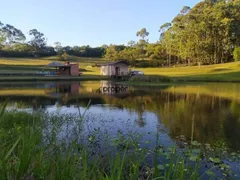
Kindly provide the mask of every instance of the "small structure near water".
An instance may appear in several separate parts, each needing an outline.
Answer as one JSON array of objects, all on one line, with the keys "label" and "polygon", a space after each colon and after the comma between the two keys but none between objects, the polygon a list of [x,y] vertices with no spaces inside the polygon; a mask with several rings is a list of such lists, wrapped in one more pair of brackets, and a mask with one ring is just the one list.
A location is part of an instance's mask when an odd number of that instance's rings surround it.
[{"label": "small structure near water", "polygon": [[101,70],[100,74],[106,76],[113,76],[117,77],[128,76],[129,74],[129,64],[125,61],[115,61],[117,62],[113,62],[102,64],[101,65]]},{"label": "small structure near water", "polygon": [[50,75],[68,76],[79,76],[79,65],[75,63],[66,62],[65,64],[58,62],[52,62],[47,65],[47,67],[54,68],[55,68],[55,71],[51,71]]}]

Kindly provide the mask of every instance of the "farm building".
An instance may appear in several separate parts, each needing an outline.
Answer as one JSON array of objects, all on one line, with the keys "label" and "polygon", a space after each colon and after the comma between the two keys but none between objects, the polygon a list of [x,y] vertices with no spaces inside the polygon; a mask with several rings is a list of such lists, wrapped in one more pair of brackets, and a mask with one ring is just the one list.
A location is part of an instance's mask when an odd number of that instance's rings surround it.
[{"label": "farm building", "polygon": [[65,64],[57,62],[53,62],[49,64],[48,63],[47,67],[54,68],[55,72],[53,71],[51,71],[51,75],[68,76],[79,76],[79,65],[77,64],[72,63],[68,62],[65,63]]},{"label": "farm building", "polygon": [[125,61],[115,61],[117,62],[113,62],[102,64],[101,65],[101,75],[108,76],[127,76],[129,73],[129,64]]}]

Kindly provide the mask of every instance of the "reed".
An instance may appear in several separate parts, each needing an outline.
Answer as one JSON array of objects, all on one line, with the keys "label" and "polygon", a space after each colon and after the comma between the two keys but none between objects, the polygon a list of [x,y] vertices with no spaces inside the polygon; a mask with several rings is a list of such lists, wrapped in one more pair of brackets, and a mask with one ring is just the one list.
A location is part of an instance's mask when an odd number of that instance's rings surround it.
[{"label": "reed", "polygon": [[[61,130],[61,126],[69,121],[72,124],[70,116],[66,118],[58,116],[52,116],[34,113],[30,114],[23,112],[13,111],[9,112],[5,110],[7,103],[4,103],[0,109],[0,139],[1,143],[0,160],[0,179],[58,179],[62,180],[69,179],[106,179],[110,180],[131,179],[182,179],[197,179],[202,176],[199,173],[199,156],[197,155],[196,161],[193,163],[186,158],[183,154],[177,152],[176,148],[172,148],[162,151],[158,143],[160,141],[157,134],[156,149],[141,149],[138,145],[137,140],[131,137],[125,137],[123,134],[118,137],[116,146],[114,147],[115,151],[110,150],[101,154],[95,153],[84,143],[78,137],[82,135],[80,130],[82,125],[86,111],[82,115],[79,110],[80,119],[75,120],[75,125],[79,127],[76,133],[76,138],[65,140],[60,140],[58,135]],[[153,163],[145,163],[146,154],[150,154]],[[89,138],[90,145],[93,140]]]}]

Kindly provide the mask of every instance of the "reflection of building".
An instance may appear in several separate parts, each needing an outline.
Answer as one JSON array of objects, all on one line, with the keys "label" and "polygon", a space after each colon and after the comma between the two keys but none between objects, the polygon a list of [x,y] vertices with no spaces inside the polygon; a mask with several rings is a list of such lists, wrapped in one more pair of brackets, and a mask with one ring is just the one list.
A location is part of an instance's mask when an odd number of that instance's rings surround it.
[{"label": "reflection of building", "polygon": [[115,61],[117,62],[106,63],[101,65],[101,75],[108,76],[127,76],[129,73],[129,66],[127,62],[125,61]]},{"label": "reflection of building", "polygon": [[107,81],[101,81],[101,86],[100,90],[102,94],[108,95],[119,96],[123,97],[124,96],[128,96],[129,92],[129,90],[128,86],[126,86],[119,84],[115,84],[111,82]]},{"label": "reflection of building", "polygon": [[47,84],[46,87],[46,94],[47,94],[54,97],[62,97],[63,95],[67,96],[78,95],[79,93],[79,87],[80,87],[79,83],[62,84],[52,83],[54,84]]}]

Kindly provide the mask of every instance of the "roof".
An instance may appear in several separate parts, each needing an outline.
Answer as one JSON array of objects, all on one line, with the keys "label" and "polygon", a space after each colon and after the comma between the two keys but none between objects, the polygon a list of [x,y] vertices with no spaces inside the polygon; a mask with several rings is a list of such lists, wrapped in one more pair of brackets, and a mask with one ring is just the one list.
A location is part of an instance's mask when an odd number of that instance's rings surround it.
[{"label": "roof", "polygon": [[126,61],[122,60],[121,61],[109,62],[110,63],[99,64],[102,66],[115,65],[113,64],[123,63],[127,65],[128,65],[130,64]]},{"label": "roof", "polygon": [[62,67],[67,66],[65,64],[54,61],[54,62],[49,63],[47,66],[50,67]]}]

